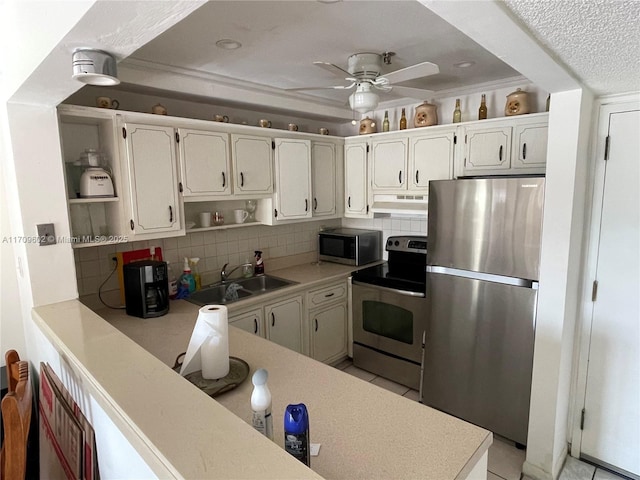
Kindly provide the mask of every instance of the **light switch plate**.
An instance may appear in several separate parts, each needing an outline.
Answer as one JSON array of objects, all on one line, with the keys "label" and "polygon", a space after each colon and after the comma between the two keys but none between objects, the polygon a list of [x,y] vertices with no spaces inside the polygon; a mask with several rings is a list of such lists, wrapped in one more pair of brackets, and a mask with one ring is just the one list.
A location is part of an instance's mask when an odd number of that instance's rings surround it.
[{"label": "light switch plate", "polygon": [[54,225],[55,224],[51,223],[46,224],[37,224],[38,242],[40,246],[53,245],[57,243],[56,241]]}]

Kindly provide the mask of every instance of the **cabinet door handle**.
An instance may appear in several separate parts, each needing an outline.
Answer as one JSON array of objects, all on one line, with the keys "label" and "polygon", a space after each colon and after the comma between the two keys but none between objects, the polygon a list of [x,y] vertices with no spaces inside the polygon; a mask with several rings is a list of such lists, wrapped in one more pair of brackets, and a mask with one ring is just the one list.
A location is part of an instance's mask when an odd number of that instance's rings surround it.
[{"label": "cabinet door handle", "polygon": [[275,316],[273,312],[271,312],[271,317],[272,321],[271,323],[272,327],[275,326]]},{"label": "cabinet door handle", "polygon": [[317,333],[318,329],[318,322],[317,318],[313,319],[315,320],[315,330]]},{"label": "cabinet door handle", "polygon": [[173,211],[172,206],[169,206],[170,219],[169,217],[170,222],[173,222]]},{"label": "cabinet door handle", "polygon": [[258,323],[256,318],[254,318],[254,333],[257,334],[258,332]]},{"label": "cabinet door handle", "polygon": [[402,170],[400,170],[399,173],[399,182],[401,185],[402,181]]},{"label": "cabinet door handle", "polygon": [[240,180],[241,178],[240,186],[243,187],[244,185],[244,179],[243,172],[240,172]]},{"label": "cabinet door handle", "polygon": [[416,170],[415,179],[416,184],[420,183],[419,182],[419,170]]},{"label": "cabinet door handle", "polygon": [[130,228],[133,232],[134,228],[134,222],[131,218],[130,223]]},{"label": "cabinet door handle", "polygon": [[314,197],[314,211],[318,210],[317,209],[317,198]]},{"label": "cabinet door handle", "polygon": [[225,188],[226,186],[226,179],[225,172],[222,172],[222,187]]},{"label": "cabinet door handle", "polygon": [[305,212],[308,212],[308,199],[305,199]]},{"label": "cabinet door handle", "polygon": [[351,208],[351,201],[350,203],[351,198],[349,195],[348,200],[348,207]]},{"label": "cabinet door handle", "polygon": [[522,154],[523,158],[524,161],[526,158],[526,143],[524,143],[523,146]]},{"label": "cabinet door handle", "polygon": [[502,161],[503,146],[501,145],[500,144],[499,153],[499,160]]},{"label": "cabinet door handle", "polygon": [[331,292],[333,293],[327,294],[326,293],[325,298],[329,298],[333,296],[334,296],[335,292]]}]

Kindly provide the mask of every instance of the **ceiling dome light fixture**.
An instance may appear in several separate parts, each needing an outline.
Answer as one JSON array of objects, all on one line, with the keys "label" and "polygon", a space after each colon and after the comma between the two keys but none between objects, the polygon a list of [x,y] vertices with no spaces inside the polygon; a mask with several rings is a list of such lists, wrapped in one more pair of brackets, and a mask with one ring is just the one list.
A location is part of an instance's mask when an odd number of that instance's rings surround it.
[{"label": "ceiling dome light fixture", "polygon": [[375,92],[371,91],[371,85],[367,82],[358,84],[354,93],[349,96],[349,104],[351,109],[360,113],[365,113],[375,109],[378,105],[379,97]]},{"label": "ceiling dome light fixture", "polygon": [[117,70],[115,58],[109,53],[100,50],[85,48],[74,50],[72,57],[73,78],[85,84],[101,86],[112,86],[117,85],[121,82],[117,77]]},{"label": "ceiling dome light fixture", "polygon": [[454,64],[454,67],[461,68],[467,68],[472,66],[476,64],[475,63],[474,61],[465,61],[461,62]]},{"label": "ceiling dome light fixture", "polygon": [[221,39],[216,42],[216,46],[222,49],[228,50],[232,50],[239,49],[242,45],[241,43],[235,40],[231,39]]}]

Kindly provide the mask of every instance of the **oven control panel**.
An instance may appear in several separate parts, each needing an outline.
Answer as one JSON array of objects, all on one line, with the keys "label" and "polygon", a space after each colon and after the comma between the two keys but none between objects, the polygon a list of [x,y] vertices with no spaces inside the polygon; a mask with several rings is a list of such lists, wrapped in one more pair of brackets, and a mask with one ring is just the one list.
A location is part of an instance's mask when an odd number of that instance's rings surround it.
[{"label": "oven control panel", "polygon": [[389,251],[410,252],[426,254],[427,246],[427,236],[390,236],[387,240],[385,249]]}]

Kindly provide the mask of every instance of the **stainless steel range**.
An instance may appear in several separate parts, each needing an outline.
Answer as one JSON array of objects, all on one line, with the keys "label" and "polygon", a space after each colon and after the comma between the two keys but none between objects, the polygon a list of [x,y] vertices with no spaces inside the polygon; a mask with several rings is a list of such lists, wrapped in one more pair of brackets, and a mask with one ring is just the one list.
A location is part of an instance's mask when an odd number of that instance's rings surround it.
[{"label": "stainless steel range", "polygon": [[357,271],[352,274],[353,290],[353,359],[354,365],[417,390],[419,388],[423,355],[427,307],[425,294],[426,288],[426,258],[427,236],[392,236],[387,239],[385,248],[388,253],[388,262]]}]

